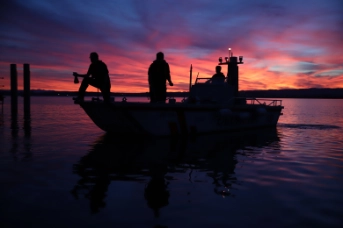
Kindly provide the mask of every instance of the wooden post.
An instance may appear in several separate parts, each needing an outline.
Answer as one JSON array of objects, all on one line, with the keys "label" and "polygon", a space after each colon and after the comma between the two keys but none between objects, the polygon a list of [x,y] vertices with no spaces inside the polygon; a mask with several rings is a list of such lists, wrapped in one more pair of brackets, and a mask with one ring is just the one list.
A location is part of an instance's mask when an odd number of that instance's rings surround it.
[{"label": "wooden post", "polygon": [[17,82],[17,71],[16,64],[11,64],[10,67],[10,74],[11,83],[10,81],[11,87],[11,110],[12,116],[15,115],[17,115],[18,111],[18,99]]},{"label": "wooden post", "polygon": [[[2,108],[1,107],[1,112],[3,112],[3,107],[4,99],[4,95],[0,93],[0,101]],[[0,79],[4,79],[4,77],[0,77]],[[0,87],[4,87],[4,85],[0,85]]]},{"label": "wooden post", "polygon": [[30,116],[30,65],[28,64],[24,64],[23,67],[24,73],[23,77],[24,87],[23,86],[24,90],[23,92],[24,100],[24,116]]}]

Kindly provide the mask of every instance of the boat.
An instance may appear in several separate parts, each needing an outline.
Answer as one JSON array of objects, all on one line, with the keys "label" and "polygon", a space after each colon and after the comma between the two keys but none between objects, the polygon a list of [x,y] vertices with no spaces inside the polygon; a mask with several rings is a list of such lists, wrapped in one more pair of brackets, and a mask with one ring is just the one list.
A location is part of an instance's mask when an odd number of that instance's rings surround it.
[{"label": "boat", "polygon": [[157,136],[190,135],[237,131],[249,129],[257,129],[269,127],[276,127],[279,118],[282,114],[282,100],[270,99],[259,99],[239,96],[239,69],[238,65],[243,64],[243,56],[235,57],[229,50],[229,56],[224,59],[220,57],[218,65],[223,65],[227,66],[227,75],[224,83],[214,83],[211,78],[201,78],[197,77],[194,83],[192,81],[192,64],[190,70],[190,90],[187,97],[178,102],[173,98],[169,98],[166,103],[130,102],[124,97],[119,101],[114,100],[109,103],[104,103],[99,97],[88,101],[77,102],[90,118],[99,128],[106,132],[118,134],[137,134]]}]

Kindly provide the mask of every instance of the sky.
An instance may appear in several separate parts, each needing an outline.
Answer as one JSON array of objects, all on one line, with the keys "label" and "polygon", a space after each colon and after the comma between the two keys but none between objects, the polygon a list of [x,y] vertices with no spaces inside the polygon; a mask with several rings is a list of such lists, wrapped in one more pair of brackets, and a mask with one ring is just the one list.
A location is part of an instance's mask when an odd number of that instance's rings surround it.
[{"label": "sky", "polygon": [[[74,84],[72,72],[86,73],[90,63],[89,56],[90,52],[97,52],[101,60],[108,65],[112,85],[111,92],[148,92],[147,69],[161,50],[170,66],[173,87],[168,87],[168,91],[188,91],[190,80],[190,67],[192,63],[192,84],[196,77],[211,77],[214,73],[219,57],[228,56],[228,48],[232,49],[233,56],[243,56],[243,64],[239,66],[240,77],[239,86],[240,90],[296,89],[313,88],[343,88],[343,0],[289,0],[285,1],[265,0],[229,0],[225,1],[203,0],[105,0],[101,1],[77,0],[13,0],[2,1],[0,11],[0,73],[2,89],[10,89],[10,64],[16,64],[18,75],[18,90],[23,89],[23,63],[30,63],[31,81],[31,89],[77,91],[80,84]],[[89,87],[87,91],[97,91]]]}]

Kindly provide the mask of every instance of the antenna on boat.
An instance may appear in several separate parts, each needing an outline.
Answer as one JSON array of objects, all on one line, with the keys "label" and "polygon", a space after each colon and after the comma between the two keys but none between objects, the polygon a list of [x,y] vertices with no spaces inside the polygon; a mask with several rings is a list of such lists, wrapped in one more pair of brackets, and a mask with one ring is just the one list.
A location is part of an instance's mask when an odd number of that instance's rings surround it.
[{"label": "antenna on boat", "polygon": [[238,58],[235,56],[233,56],[233,53],[231,48],[228,48],[228,51],[229,57],[225,57],[225,62],[222,61],[222,57],[219,57],[219,61],[218,65],[226,65],[228,66],[227,75],[227,83],[232,86],[234,87],[234,92],[235,96],[238,96],[239,87],[238,64],[243,64],[243,56],[239,56],[239,61],[238,63]]},{"label": "antenna on boat", "polygon": [[191,63],[190,70],[190,80],[189,89],[189,93],[191,91],[192,81],[192,65]]}]

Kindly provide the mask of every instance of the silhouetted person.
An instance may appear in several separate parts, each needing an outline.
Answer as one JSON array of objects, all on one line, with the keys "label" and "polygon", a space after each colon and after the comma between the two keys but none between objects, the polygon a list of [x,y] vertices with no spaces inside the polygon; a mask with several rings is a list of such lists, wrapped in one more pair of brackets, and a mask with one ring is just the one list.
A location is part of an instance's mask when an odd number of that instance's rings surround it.
[{"label": "silhouetted person", "polygon": [[[81,158],[79,163],[73,165],[73,172],[81,176],[81,178],[71,191],[72,195],[78,200],[80,194],[86,190],[85,198],[89,199],[89,203],[92,215],[100,211],[100,209],[105,208],[106,204],[105,200],[107,195],[108,188],[111,182],[110,173],[107,168],[104,164],[101,157],[97,157],[95,153],[98,152],[97,155],[103,151],[96,150],[98,148],[93,148],[95,149],[94,153],[91,153]],[[94,145],[98,147],[98,144]]]},{"label": "silhouetted person", "polygon": [[165,180],[164,176],[167,172],[167,166],[164,164],[151,164],[149,169],[150,171],[151,179],[147,185],[145,189],[144,196],[147,201],[149,207],[153,210],[155,217],[159,217],[159,212],[160,208],[161,208],[168,205],[169,203],[169,198],[170,194],[168,188],[167,189],[168,184]]},{"label": "silhouetted person", "polygon": [[83,101],[86,89],[87,89],[89,85],[91,85],[96,88],[100,89],[101,92],[103,96],[105,102],[109,102],[110,100],[110,90],[111,86],[108,69],[106,65],[103,61],[99,60],[99,55],[95,52],[91,52],[90,55],[91,64],[90,65],[87,74],[79,74],[75,72],[73,74],[74,76],[79,77],[83,77],[83,79],[79,89],[77,100],[79,101]]},{"label": "silhouetted person", "polygon": [[91,213],[95,213],[99,212],[101,208],[105,208],[106,204],[105,199],[107,195],[106,194],[107,191],[111,181],[108,173],[104,173],[95,177],[94,178],[94,186],[92,186],[92,188],[86,196],[90,201],[90,205]]},{"label": "silhouetted person", "polygon": [[216,66],[216,74],[213,75],[211,80],[213,84],[214,83],[217,84],[224,83],[225,79],[225,75],[221,72],[221,66]]},{"label": "silhouetted person", "polygon": [[164,55],[161,51],[156,54],[156,58],[150,66],[148,72],[148,77],[150,97],[150,102],[152,103],[159,102],[163,102],[163,104],[166,100],[166,92],[167,90],[166,85],[166,81],[168,81],[170,86],[174,86],[171,80],[169,64],[164,60]]}]

